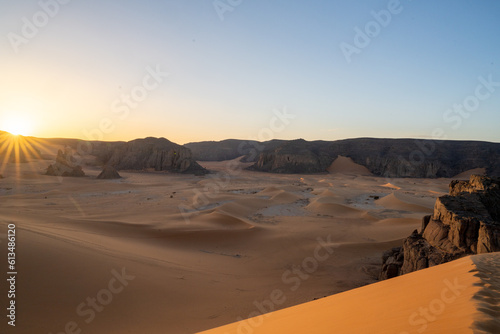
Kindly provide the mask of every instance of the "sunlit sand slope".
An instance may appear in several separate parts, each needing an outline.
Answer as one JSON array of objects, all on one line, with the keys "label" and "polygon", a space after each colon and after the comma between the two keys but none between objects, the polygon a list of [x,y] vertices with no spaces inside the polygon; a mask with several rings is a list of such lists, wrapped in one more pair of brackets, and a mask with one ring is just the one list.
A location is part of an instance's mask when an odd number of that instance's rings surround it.
[{"label": "sunlit sand slope", "polygon": [[[207,334],[252,333],[258,334],[271,333],[354,333],[391,333],[398,334],[421,333],[500,333],[500,323],[498,302],[500,293],[500,253],[492,253],[463,258],[452,262],[349,291],[293,307],[262,315],[208,331],[202,333]],[[279,292],[274,301],[279,302]]]}]

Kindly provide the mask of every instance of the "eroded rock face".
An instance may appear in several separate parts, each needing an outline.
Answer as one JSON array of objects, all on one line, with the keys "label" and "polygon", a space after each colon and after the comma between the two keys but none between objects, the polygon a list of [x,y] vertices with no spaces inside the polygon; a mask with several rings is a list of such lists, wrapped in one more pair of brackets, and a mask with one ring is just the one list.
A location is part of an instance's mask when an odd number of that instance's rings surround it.
[{"label": "eroded rock face", "polygon": [[208,172],[193,159],[189,149],[171,142],[164,138],[146,138],[144,139],[139,139],[124,143],[117,143],[106,147],[99,152],[99,157],[103,163],[113,166],[118,170],[146,170],[151,169],[155,171],[166,171],[186,173],[203,174]]},{"label": "eroded rock face", "polygon": [[500,251],[500,179],[495,179],[483,176],[472,175],[469,181],[453,181],[450,185],[450,195],[442,196],[436,200],[433,215],[423,217],[421,233],[414,231],[412,235],[406,239],[402,247],[384,255],[382,272],[379,279],[393,278],[396,271],[398,275],[404,274],[443,263],[468,255]]},{"label": "eroded rock face", "polygon": [[67,149],[63,154],[63,150],[59,150],[56,158],[56,162],[53,164],[48,166],[46,173],[46,175],[54,176],[73,177],[81,177],[86,176],[81,166],[74,164],[75,160],[72,155],[71,150]]},{"label": "eroded rock face", "polygon": [[373,175],[388,177],[414,177],[423,178],[452,177],[465,171],[477,168],[485,168],[488,175],[500,176],[500,144],[496,143],[461,141],[442,141],[407,139],[389,139],[360,138],[328,142],[324,141],[315,141],[295,140],[282,143],[278,147],[263,151],[252,169],[261,171],[283,173],[301,173],[324,172],[339,155],[350,158],[356,163],[366,167]]},{"label": "eroded rock face", "polygon": [[316,173],[325,172],[333,160],[328,155],[318,152],[321,150],[314,149],[315,145],[323,146],[326,142],[308,142],[302,139],[290,141],[271,151],[261,153],[258,160],[250,169],[278,173]]},{"label": "eroded rock face", "polygon": [[245,140],[227,139],[229,140],[217,141],[209,141],[188,143],[184,145],[192,151],[193,158],[198,161],[218,161],[231,160],[243,156],[241,161],[246,162],[257,162],[259,155],[262,151],[274,149],[286,142],[282,140],[273,140],[264,142],[260,142],[252,140]]}]

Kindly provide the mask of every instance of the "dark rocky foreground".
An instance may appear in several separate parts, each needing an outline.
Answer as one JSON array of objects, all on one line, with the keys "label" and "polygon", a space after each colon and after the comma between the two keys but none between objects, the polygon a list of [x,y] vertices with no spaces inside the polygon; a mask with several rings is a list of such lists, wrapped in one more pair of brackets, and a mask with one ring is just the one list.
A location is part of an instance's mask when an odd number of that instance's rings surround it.
[{"label": "dark rocky foreground", "polygon": [[500,180],[482,176],[472,175],[469,181],[453,181],[450,185],[450,194],[437,198],[435,205],[433,215],[424,217],[420,233],[416,230],[405,240],[402,247],[394,248],[384,253],[382,271],[379,279],[386,279],[454,260],[468,255],[500,251]]},{"label": "dark rocky foreground", "polygon": [[301,139],[286,142],[275,148],[266,150],[261,153],[258,160],[250,169],[260,171],[282,173],[323,173],[339,155],[349,157],[356,163],[365,166],[376,176],[393,177],[411,177],[424,178],[451,177],[468,170],[476,168],[486,168],[487,175],[494,176],[500,176],[500,143],[495,143],[472,141],[445,141],[406,139],[388,139],[361,138],[329,142],[325,141],[317,141],[309,142]]}]

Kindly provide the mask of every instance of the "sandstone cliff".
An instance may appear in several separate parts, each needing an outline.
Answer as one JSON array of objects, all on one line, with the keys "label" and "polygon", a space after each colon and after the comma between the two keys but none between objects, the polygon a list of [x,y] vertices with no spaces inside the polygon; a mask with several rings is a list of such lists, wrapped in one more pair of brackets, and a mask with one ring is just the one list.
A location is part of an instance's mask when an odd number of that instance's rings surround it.
[{"label": "sandstone cliff", "polygon": [[380,279],[385,279],[422,269],[446,262],[468,255],[500,251],[500,179],[493,179],[488,177],[473,175],[469,181],[453,181],[450,185],[450,194],[437,198],[435,205],[433,215],[424,217],[420,233],[416,230],[404,241],[403,246],[386,252],[383,257],[383,265]]},{"label": "sandstone cliff", "polygon": [[93,153],[97,156],[102,164],[106,164],[112,166],[118,170],[146,170],[151,169],[157,171],[165,171],[186,173],[205,174],[207,171],[193,160],[191,151],[187,148],[171,142],[164,138],[150,138],[139,139],[128,142],[108,143],[94,143],[94,149]]},{"label": "sandstone cliff", "polygon": [[251,168],[255,170],[280,173],[313,173],[324,172],[339,155],[350,158],[356,163],[368,168],[373,175],[388,177],[418,177],[422,178],[451,177],[468,170],[476,168],[486,168],[488,176],[500,176],[500,144],[495,143],[468,141],[442,141],[407,139],[387,139],[361,138],[355,139],[341,140],[332,142],[322,141],[309,142],[301,139],[287,142],[282,144],[278,147],[261,153],[258,160]]},{"label": "sandstone cliff", "polygon": [[255,162],[258,160],[260,153],[266,150],[274,149],[284,143],[286,142],[282,140],[274,140],[263,142],[252,140],[247,140],[227,139],[229,140],[217,141],[209,141],[188,143],[184,145],[192,151],[193,158],[198,161],[218,161],[231,160],[243,156],[242,161],[247,162]]}]

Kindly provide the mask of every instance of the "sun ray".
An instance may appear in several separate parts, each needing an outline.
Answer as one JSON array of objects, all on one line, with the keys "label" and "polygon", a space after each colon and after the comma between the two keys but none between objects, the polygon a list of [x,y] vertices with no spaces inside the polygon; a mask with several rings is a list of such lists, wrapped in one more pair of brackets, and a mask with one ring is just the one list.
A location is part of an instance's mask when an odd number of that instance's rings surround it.
[{"label": "sun ray", "polygon": [[43,159],[44,158],[40,155],[42,154],[51,154],[51,150],[49,148],[51,144],[46,140],[39,138],[30,137],[29,140],[29,141],[33,146],[34,148],[38,150],[40,158],[41,159]]},{"label": "sun ray", "polygon": [[23,137],[24,138],[21,138],[22,143],[20,145],[22,151],[26,159],[30,159],[31,160],[27,161],[30,168],[32,172],[36,173],[37,171],[36,167],[34,165],[31,161],[32,156],[33,157],[39,159],[41,159],[41,157],[37,150],[33,148],[31,144],[28,139]]},{"label": "sun ray", "polygon": [[18,136],[7,133],[0,134],[0,158],[1,162],[0,167],[0,174],[4,173],[9,163],[15,164],[14,169],[18,177],[21,173],[22,168],[21,164],[25,162],[34,173],[38,172],[36,167],[33,163],[33,159],[42,159],[40,148],[48,152],[48,150],[42,141],[37,142],[35,138],[18,135]]},{"label": "sun ray", "polygon": [[6,140],[3,146],[3,147],[7,147],[2,151],[5,151],[6,152],[3,160],[1,172],[3,173],[5,170],[5,169],[11,158],[12,151],[14,147],[14,143],[10,138]]}]

